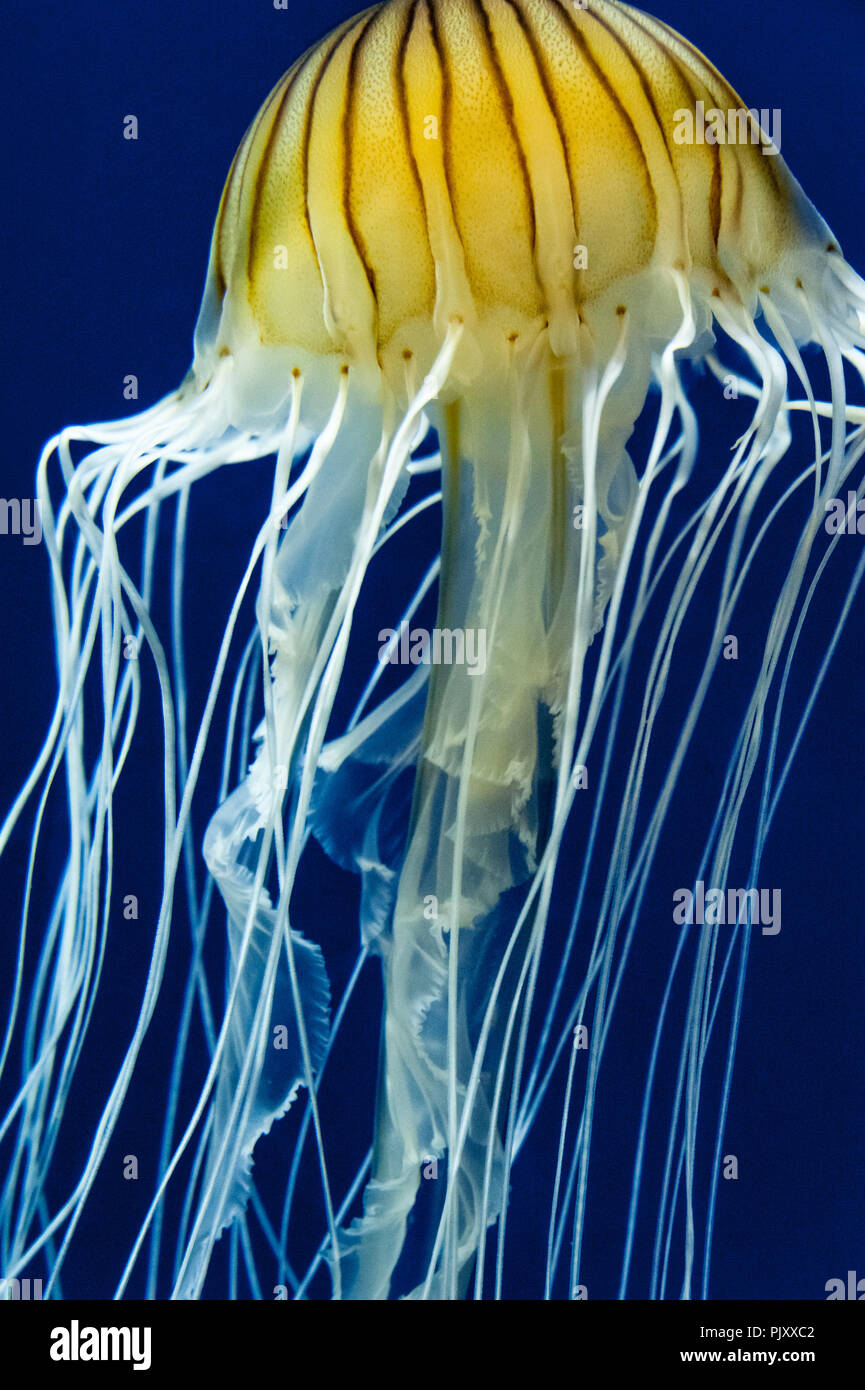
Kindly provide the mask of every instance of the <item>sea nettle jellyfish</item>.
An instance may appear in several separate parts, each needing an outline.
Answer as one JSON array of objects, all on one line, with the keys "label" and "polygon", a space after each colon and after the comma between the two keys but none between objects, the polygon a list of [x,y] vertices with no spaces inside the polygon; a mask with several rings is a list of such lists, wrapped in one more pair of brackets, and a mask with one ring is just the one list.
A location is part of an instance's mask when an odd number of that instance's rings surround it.
[{"label": "sea nettle jellyfish", "polygon": [[[2,832],[33,815],[17,978],[3,1054],[22,1056],[22,1082],[1,1131],[11,1156],[1,1204],[4,1274],[44,1267],[53,1295],[91,1204],[111,1200],[98,1180],[126,1111],[166,982],[170,934],[190,928],[188,979],[172,1024],[173,1067],[152,1117],[162,1136],[136,1238],[109,1275],[117,1295],[279,1297],[584,1297],[592,1279],[582,1254],[593,1210],[619,1260],[618,1295],[704,1297],[749,946],[780,928],[779,907],[757,874],[778,798],[862,570],[859,565],[809,698],[782,728],[781,717],[801,630],[839,536],[824,525],[864,452],[863,411],[847,395],[865,376],[865,287],[785,165],[769,130],[692,45],[646,14],[613,0],[388,0],[340,27],[295,63],[266,100],[234,158],[217,217],[192,367],[179,391],[130,420],[63,432],[44,449],[37,487],[51,572],[59,691],[49,734]],[[71,1191],[51,1179],[80,1058],[117,940],[117,803],[143,705],[162,701],[163,887],[142,996]],[[186,535],[189,510],[215,470],[273,456],[272,485],[194,728],[185,675],[184,584],[207,584],[207,536]],[[732,718],[719,725],[709,816],[674,801],[750,580],[766,598],[762,646]],[[326,886],[314,913],[295,890],[316,845],[361,876],[359,956],[334,989]],[[29,910],[47,802],[65,782],[69,853],[48,921]],[[734,442],[724,464],[698,445],[698,418],[686,391],[698,368],[729,400]],[[616,1132],[627,1167],[623,1201],[593,1160],[596,1105],[639,1083]],[[380,1039],[378,1077],[354,1073],[345,1034],[369,972],[381,972],[381,1013],[360,1026]],[[406,570],[380,582],[404,526],[441,539],[397,602]],[[635,970],[652,1011],[624,1065],[615,1034]],[[646,897],[665,828],[682,842],[675,900]],[[279,1134],[291,1133],[276,1201],[256,1180]],[[192,823],[207,770],[222,769],[203,838]],[[358,616],[377,571],[375,623],[358,648]],[[510,1228],[534,1251],[508,1283]],[[790,536],[789,554],[760,571],[765,539]],[[159,523],[173,517],[170,574],[160,560]],[[347,713],[344,696],[361,661],[369,678]],[[808,441],[809,465],[792,466],[794,427]],[[255,629],[244,647],[240,618],[255,593]],[[544,1115],[546,1144],[524,1159]]]}]

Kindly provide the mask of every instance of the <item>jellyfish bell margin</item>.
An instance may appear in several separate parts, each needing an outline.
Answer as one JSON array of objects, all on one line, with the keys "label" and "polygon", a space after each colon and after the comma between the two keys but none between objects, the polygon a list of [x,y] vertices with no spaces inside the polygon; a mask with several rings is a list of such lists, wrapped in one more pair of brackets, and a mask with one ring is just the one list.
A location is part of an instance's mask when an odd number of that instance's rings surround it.
[{"label": "jellyfish bell margin", "polygon": [[[648,879],[718,659],[719,648],[772,522],[783,507],[800,506],[798,534],[779,576],[752,691],[732,731],[693,880],[721,890],[746,847],[747,880],[736,901],[748,902],[776,805],[813,700],[778,746],[789,668],[835,538],[825,540],[824,518],[865,448],[844,364],[861,381],[865,288],[776,152],[676,142],[675,111],[695,101],[719,110],[743,105],[701,55],[664,25],[612,2],[570,13],[562,5],[387,4],[345,23],[286,74],[249,129],[228,178],[215,228],[192,366],[180,391],[130,421],[64,432],[46,446],[37,476],[51,572],[59,693],[54,720],[0,844],[34,798],[37,808],[30,873],[47,795],[65,781],[70,855],[48,922],[29,1006],[16,988],[7,1032],[27,1027],[28,1068],[3,1129],[13,1153],[3,1193],[10,1278],[39,1255],[55,1292],[86,1203],[96,1187],[163,984],[184,879],[201,877],[199,850],[189,834],[204,759],[222,760],[202,848],[209,879],[200,894],[186,890],[192,957],[182,1003],[157,1179],[142,1226],[118,1276],[119,1295],[145,1266],[149,1296],[205,1295],[215,1243],[229,1231],[234,1282],[242,1268],[255,1297],[273,1269],[294,1298],[320,1288],[327,1267],[334,1297],[500,1297],[519,1157],[542,1107],[561,1107],[548,1210],[543,1296],[576,1296],[590,1208],[593,1120],[615,1010],[641,939]],[[637,1231],[654,1222],[653,1253],[638,1273],[653,1297],[707,1295],[715,1195],[752,924],[677,932],[634,1122],[619,1296],[634,1292]],[[78,1181],[59,1206],[44,1200],[69,1086],[83,1044],[107,949],[114,797],[145,695],[140,666],[122,659],[128,637],[153,657],[164,722],[162,896],[141,1010]],[[450,662],[413,667],[388,695],[376,699],[384,663],[369,652],[370,679],[346,728],[333,727],[358,607],[375,557],[430,508],[409,492],[413,467],[441,467],[441,554],[405,611],[381,615],[395,634],[438,580],[436,631],[486,634],[484,670]],[[182,633],[183,581],[195,540],[185,535],[189,493],[224,466],[276,454],[269,502],[227,622],[195,733],[188,724]],[[337,1190],[332,1161],[341,1138],[325,1085],[359,973],[378,961],[385,990],[370,1154]],[[332,998],[326,923],[308,923],[294,886],[310,837],[360,878],[360,956],[342,997]],[[750,364],[731,373],[754,414],[725,464],[700,479],[699,424],[683,385],[685,362],[705,365],[723,381],[725,349]],[[290,1107],[304,1106],[285,1191],[268,1218],[251,1167],[255,1147]],[[172,634],[163,638],[151,615],[160,578],[154,563],[160,509],[175,505]],[[681,640],[701,584],[715,584],[713,627],[698,658]],[[671,689],[686,689],[681,727],[659,765],[652,738]],[[224,978],[215,985],[202,962],[205,934],[227,924]],[[813,440],[813,459],[788,477],[793,422],[801,414]],[[187,1183],[173,1261],[163,1217],[171,1183]],[[798,345],[816,344],[825,362],[831,398],[820,400]],[[294,1253],[297,1207],[320,1213],[320,1240]],[[657,418],[642,458],[627,452],[651,390]],[[591,766],[595,802],[574,844],[574,801]],[[120,557],[124,526],[144,520],[139,570]],[[667,1125],[665,1160],[650,1174],[646,1155],[651,1126]],[[238,657],[237,624],[254,590],[257,628]],[[100,690],[103,721],[94,745],[84,691]],[[232,688],[224,747],[214,726],[219,692]],[[566,860],[577,856],[577,876],[565,901],[558,892]],[[816,688],[861,578],[858,567]],[[204,1059],[192,1055],[192,1018],[204,1029]],[[254,1258],[250,1228],[260,1223],[267,1255]],[[585,1077],[573,1042],[588,1028]],[[697,1116],[710,1107],[717,1119],[703,1139]]]}]

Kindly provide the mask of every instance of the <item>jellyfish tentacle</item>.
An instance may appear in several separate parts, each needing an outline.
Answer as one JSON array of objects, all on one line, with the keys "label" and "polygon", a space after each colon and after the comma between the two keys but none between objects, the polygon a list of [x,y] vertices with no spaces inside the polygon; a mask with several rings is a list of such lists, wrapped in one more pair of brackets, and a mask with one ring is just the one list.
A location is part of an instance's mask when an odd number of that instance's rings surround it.
[{"label": "jellyfish tentacle", "polygon": [[[438,359],[393,436],[378,404],[357,402],[349,430],[341,430],[348,392],[348,372],[343,372],[329,427],[318,440],[308,467],[310,479],[303,505],[265,576],[258,605],[258,625],[273,656],[258,754],[245,780],[212,819],[205,838],[205,859],[227,905],[232,926],[241,927],[243,944],[231,975],[228,1017],[244,1061],[240,1076],[222,1053],[221,1086],[226,1098],[226,1120],[213,1128],[204,1190],[175,1287],[179,1296],[193,1296],[200,1289],[213,1243],[228,1220],[240,1213],[246,1191],[245,1171],[253,1145],[303,1080],[314,1112],[313,1076],[325,1056],[327,1027],[317,1027],[328,991],[321,956],[303,982],[293,953],[304,948],[303,939],[288,925],[291,890],[306,834],[313,775],[329,717],[359,590],[379,533],[409,482],[405,469],[424,404],[440,389],[460,340],[458,324],[448,335]],[[256,1087],[274,1085],[270,1057],[264,1069],[266,1034],[280,972],[287,973],[302,1066],[285,1066],[279,1104],[269,1112],[257,1111]],[[282,842],[278,769],[284,786],[299,780],[287,843]],[[276,852],[281,897],[273,910],[263,882],[272,847]],[[314,1117],[329,1223],[333,1221],[321,1133]],[[329,537],[328,564],[320,567],[322,527]],[[263,930],[261,947],[250,951],[250,932]],[[251,845],[258,858],[254,877],[246,866]],[[307,1037],[307,1010],[312,1024]]]},{"label": "jellyfish tentacle", "polygon": [[[208,1153],[198,1208],[175,1282],[175,1297],[192,1298],[200,1293],[215,1239],[246,1209],[253,1145],[292,1104],[299,1085],[322,1061],[327,1033],[330,993],[321,950],[292,930],[285,955],[281,949],[283,930],[264,881],[277,827],[281,801],[278,757],[291,758],[282,720],[280,745],[277,749],[271,699],[257,755],[245,781],[230,795],[210,821],[204,840],[204,858],[228,910],[229,955],[228,1006],[223,1027]],[[347,399],[347,378],[343,377],[330,422],[289,496],[304,495],[304,508],[338,435]],[[295,378],[292,413],[275,475],[272,514],[278,527],[280,511],[289,507],[290,498],[282,498],[289,463],[294,456],[302,390]],[[275,587],[273,553],[277,532],[271,527],[265,554],[258,610],[259,626],[266,648],[271,642]],[[298,676],[301,687],[308,672],[302,666]]]},{"label": "jellyfish tentacle", "polygon": [[[350,980],[343,993],[322,1064],[323,1071],[360,972],[379,935],[389,929],[398,864],[409,808],[396,786],[400,776],[416,763],[426,671],[423,666],[389,698],[361,719],[403,625],[408,623],[440,570],[437,558],[428,570],[365,687],[345,735],[326,744],[320,757],[310,814],[310,829],[326,852],[341,866],[361,873],[362,883],[360,917],[361,949]],[[302,1119],[284,1200],[280,1242],[283,1253],[287,1247],[289,1223],[300,1164],[312,1116],[308,1110]],[[395,522],[375,548],[386,542],[399,525]],[[390,765],[388,772],[372,772],[384,760]],[[346,816],[346,807],[352,807],[353,815]]]},{"label": "jellyfish tentacle", "polygon": [[[30,1167],[30,1190],[39,1201],[68,1087],[89,1022],[99,978],[104,932],[96,929],[91,907],[83,906],[78,927],[72,931],[82,890],[77,867],[85,857],[91,882],[97,881],[104,854],[110,863],[111,844],[102,827],[109,825],[112,794],[130,747],[137,717],[139,681],[137,664],[125,662],[121,679],[117,680],[119,632],[136,633],[152,648],[162,683],[163,716],[166,724],[166,862],[160,920],[154,945],[153,969],[139,1024],[103,1115],[85,1171],[74,1193],[28,1248],[31,1255],[53,1239],[53,1232],[72,1215],[51,1274],[56,1278],[114,1125],[159,987],[174,876],[170,844],[176,816],[170,805],[175,779],[170,763],[173,697],[170,677],[148,613],[156,524],[162,497],[173,489],[164,477],[166,460],[173,455],[171,434],[196,472],[258,453],[258,442],[236,435],[202,445],[202,434],[219,416],[217,387],[205,393],[190,385],[152,410],[115,426],[66,431],[53,443],[68,490],[56,517],[46,479],[52,445],[43,453],[37,483],[52,574],[62,724],[44,748],[32,784],[51,758],[41,809],[62,758],[67,768],[73,851],[60,887],[38,974],[48,980],[52,953],[58,946],[68,962],[81,961],[81,973],[72,976],[60,956],[36,1057],[33,1050],[40,1026],[41,988],[36,988],[31,1005],[25,1063],[28,1073],[21,1098],[39,1084],[51,1112],[40,1161]],[[94,661],[95,641],[101,625],[103,694],[106,712],[101,751],[91,774],[83,769],[82,693]],[[138,590],[117,558],[116,538],[132,511],[146,510],[142,586]],[[54,1038],[58,1037],[71,1002],[77,1012],[52,1102],[48,1098]],[[154,480],[143,501],[121,512],[121,498],[133,477],[155,463]],[[182,828],[204,745],[200,737],[178,824]],[[70,441],[103,442],[77,466],[71,459]],[[64,535],[71,520],[76,528],[69,581],[63,559]],[[19,1249],[24,1246],[33,1208],[25,1203],[19,1214]],[[39,809],[31,852],[32,865],[43,811]],[[13,1198],[8,1185],[3,1203],[8,1221]],[[46,1125],[33,1121],[31,1141]],[[110,875],[102,899],[102,915],[110,886]],[[12,820],[24,804],[20,798]]]},{"label": "jellyfish tentacle", "polygon": [[[157,1185],[161,1184],[171,1158],[174,1130],[192,1023],[195,1001],[199,1002],[204,1033],[210,1055],[215,1051],[218,1025],[215,1021],[208,983],[203,965],[203,948],[215,890],[214,880],[208,875],[204,883],[200,900],[190,903],[190,922],[193,951],[184,992],[167,1102],[157,1169]],[[249,730],[251,722],[251,694],[255,685],[249,678],[252,657],[259,637],[254,632],[248,641],[241,658],[233,689],[226,736],[220,785],[220,801],[227,797],[235,732],[243,690],[246,686],[246,709],[239,741],[242,759],[249,747]],[[147,1298],[156,1297],[164,1215],[164,1206],[160,1204],[155,1213],[148,1257]],[[185,1244],[186,1223],[182,1219],[177,1235],[176,1274]]]},{"label": "jellyfish tentacle", "polygon": [[[409,1296],[452,1296],[466,1264],[501,1207],[501,1180],[493,1180],[490,1155],[498,1144],[468,1040],[466,1010],[481,969],[472,963],[479,951],[496,961],[514,951],[512,909],[498,910],[509,886],[530,876],[536,843],[538,753],[534,723],[539,688],[554,680],[545,651],[533,662],[526,657],[544,631],[544,592],[551,569],[546,520],[553,502],[546,460],[555,432],[548,408],[533,405],[531,433],[518,408],[502,429],[497,410],[485,405],[482,395],[468,402],[466,445],[460,450],[456,414],[439,429],[441,439],[451,435],[446,507],[458,544],[451,546],[445,525],[448,583],[441,595],[437,632],[485,635],[487,670],[437,667],[433,674],[410,845],[402,871],[390,958],[386,960],[386,1035],[384,1073],[392,1100],[378,1112],[376,1164],[366,1199],[366,1214],[343,1237],[347,1295],[364,1298],[385,1296],[403,1242],[405,1222],[417,1195],[419,1158],[445,1152],[445,1135],[450,1132],[448,1187],[437,1238],[423,1281]],[[589,641],[598,624],[597,577],[592,539],[571,551],[571,567],[584,554],[580,610]],[[449,923],[446,949],[441,926],[423,919],[417,905],[432,900]],[[618,464],[618,440],[603,461],[616,463],[603,485],[604,503]],[[431,873],[422,867],[429,846],[439,844],[439,867]],[[534,354],[545,367],[549,352],[544,338]],[[487,1065],[495,1069],[501,1038],[489,1050]],[[444,1241],[443,1270],[434,1272],[439,1241]],[[526,717],[517,725],[512,717],[522,702]],[[527,383],[524,401],[539,399]],[[613,387],[620,365],[607,382],[605,394]],[[454,1095],[463,1114],[455,1124]],[[460,1207],[459,1230],[452,1214]]]},{"label": "jellyfish tentacle", "polygon": [[[32,1154],[27,1171],[28,1190],[19,1213],[16,1240],[24,1242],[49,1165],[69,1083],[91,1014],[104,944],[104,926],[91,932],[86,908],[80,932],[69,906],[79,901],[76,872],[84,854],[98,870],[102,852],[101,829],[97,830],[95,843],[88,851],[91,815],[98,813],[97,826],[102,827],[112,790],[127,753],[137,705],[135,692],[116,764],[112,763],[122,710],[137,679],[127,670],[117,692],[102,660],[106,717],[101,756],[91,781],[86,778],[81,753],[81,693],[99,624],[113,632],[107,646],[117,648],[117,629],[112,615],[123,608],[115,594],[106,610],[105,594],[109,580],[100,572],[83,649],[78,648],[83,609],[95,570],[88,566],[82,589],[72,588],[75,616],[70,624],[62,568],[53,533],[54,514],[44,483],[50,445],[40,461],[39,482],[40,501],[45,505],[44,533],[53,571],[61,707],[66,711],[60,731],[56,722],[34,770],[37,776],[51,757],[32,840],[21,932],[25,934],[30,882],[45,802],[62,758],[68,772],[70,817],[74,826],[72,855],[55,904],[51,927],[41,955],[39,978],[44,982],[54,949],[59,948],[59,971],[49,992],[38,1055],[34,1060],[42,991],[38,984],[31,1001],[25,1049],[26,1080],[18,1099],[26,1098]],[[71,1015],[72,1021],[53,1100],[50,1096],[55,1043]],[[4,1197],[7,1238],[10,1206],[20,1148],[12,1162]],[[120,574],[138,616],[146,615],[146,603]],[[106,486],[120,460],[117,448],[107,450]],[[77,572],[83,551],[80,538],[74,555]],[[145,532],[145,558],[152,538],[152,526]],[[7,1125],[17,1109],[17,1100],[7,1116]],[[63,436],[54,442],[62,454]],[[129,438],[134,432],[134,423],[124,431]],[[166,415],[161,406],[150,417]],[[122,620],[128,632],[130,623],[124,612]],[[12,821],[22,805],[20,797]]]}]

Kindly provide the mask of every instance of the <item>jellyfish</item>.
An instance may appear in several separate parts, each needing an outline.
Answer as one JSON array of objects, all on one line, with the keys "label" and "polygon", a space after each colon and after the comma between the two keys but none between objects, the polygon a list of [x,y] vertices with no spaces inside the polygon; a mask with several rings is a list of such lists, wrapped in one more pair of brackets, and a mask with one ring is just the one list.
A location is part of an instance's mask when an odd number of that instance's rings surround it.
[{"label": "jellyfish", "polygon": [[[2,1254],[7,1278],[42,1263],[48,1296],[60,1296],[69,1252],[82,1239],[155,1030],[170,1029],[171,1051],[148,1195],[110,1291],[190,1300],[227,1285],[232,1296],[377,1300],[585,1296],[586,1224],[606,1196],[593,1159],[604,1092],[626,1087],[615,1037],[636,971],[654,1019],[629,1059],[640,1089],[623,1130],[627,1198],[603,1217],[619,1255],[618,1296],[705,1297],[751,942],[781,926],[758,871],[780,795],[863,572],[859,563],[806,700],[789,714],[796,648],[839,538],[826,515],[863,497],[865,286],[783,161],[774,135],[690,42],[619,0],[386,0],[344,23],[297,61],[268,96],[234,157],[217,215],[190,371],[178,390],[132,419],[64,430],[43,449],[36,482],[51,583],[58,693],[49,730],[0,832],[0,852],[29,824],[18,956],[0,1063],[22,1073],[3,1121]],[[113,1021],[122,1046],[70,1186],[53,1179],[117,944],[115,862],[121,790],[149,708],[160,716],[158,744],[161,890],[136,1018]],[[208,584],[190,515],[217,473],[272,459],[256,531],[195,716],[187,679],[186,586]],[[757,575],[767,603],[759,653],[708,775],[712,814],[690,827],[679,798],[695,734],[708,719],[734,615]],[[325,859],[357,876],[357,952],[336,988]],[[697,379],[741,401],[728,457],[702,440],[688,386]],[[670,830],[690,848],[675,906],[645,947],[654,873]],[[33,920],[50,808],[65,805],[67,845],[46,921]],[[508,1230],[521,1220],[520,1190],[532,1189],[536,1287],[508,1284]],[[357,1077],[344,1039],[360,995],[378,1072]],[[274,1203],[257,1179],[269,1146],[293,1125]],[[163,1016],[179,936],[188,969],[171,1022]],[[790,551],[766,576],[760,558],[783,517]],[[311,916],[296,888],[314,855],[321,909]],[[544,1114],[553,1116],[540,1159],[524,1160]],[[805,431],[810,461],[794,466],[793,438]],[[401,544],[411,582],[386,566]],[[352,1079],[337,1101],[329,1083],[337,1068]],[[371,587],[376,621],[358,634]]]}]

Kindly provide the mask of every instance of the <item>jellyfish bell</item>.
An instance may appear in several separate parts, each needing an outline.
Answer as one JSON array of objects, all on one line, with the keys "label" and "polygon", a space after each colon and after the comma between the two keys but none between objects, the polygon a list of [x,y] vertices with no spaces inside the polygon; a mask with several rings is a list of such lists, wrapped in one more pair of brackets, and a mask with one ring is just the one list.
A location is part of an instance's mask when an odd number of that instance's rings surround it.
[{"label": "jellyfish bell", "polygon": [[[266,100],[234,159],[217,216],[191,371],[178,393],[131,421],[63,434],[42,455],[39,493],[53,578],[60,690],[55,721],[3,837],[44,776],[47,789],[66,762],[71,851],[50,924],[30,1030],[40,1040],[11,1117],[21,1135],[3,1197],[15,1260],[46,1247],[58,1272],[95,1183],[161,989],[192,806],[244,596],[255,582],[262,712],[244,776],[231,786],[230,750],[253,645],[237,672],[219,807],[210,811],[202,855],[228,915],[225,1003],[209,1021],[200,952],[209,910],[192,903],[193,953],[155,1194],[117,1288],[120,1293],[147,1252],[149,1289],[161,1287],[161,1204],[181,1162],[195,1154],[170,1292],[199,1297],[219,1235],[248,1228],[255,1145],[293,1103],[306,1105],[274,1253],[297,1297],[327,1261],[335,1297],[452,1298],[501,1292],[508,1205],[519,1183],[518,1155],[542,1105],[564,1091],[543,1290],[578,1288],[596,1096],[612,1019],[655,852],[729,620],[767,524],[759,506],[789,459],[792,417],[811,417],[815,457],[782,494],[807,500],[798,537],[777,591],[754,688],[733,739],[700,867],[707,882],[725,884],[749,787],[760,786],[749,890],[777,802],[776,734],[790,664],[817,579],[808,577],[826,506],[863,454],[862,409],[848,403],[845,368],[864,378],[865,289],[763,130],[745,142],[679,143],[674,134],[682,110],[744,111],[743,102],[693,46],[647,15],[611,0],[580,9],[550,0],[388,0],[341,26],[294,65]],[[112,795],[133,735],[142,677],[119,659],[126,635],[138,633],[153,652],[165,718],[165,841],[162,902],[142,1009],[75,1193],[50,1215],[23,1174],[23,1145],[36,1134],[40,1172],[48,1171],[77,1041],[52,1084],[49,1061],[65,1019],[86,1021],[100,971],[70,965],[99,959],[107,909],[93,887],[109,858]],[[182,653],[168,657],[150,614],[158,510],[225,464],[276,454],[271,500],[230,615],[194,743],[187,747]],[[371,1155],[347,1191],[334,1191],[329,1160],[340,1134],[321,1087],[357,975],[339,1000],[330,997],[327,924],[304,921],[293,888],[310,835],[361,878],[359,966],[377,956],[385,987]],[[409,484],[417,468],[440,467],[442,515],[436,626],[405,679],[375,704],[376,687],[418,602],[388,617],[389,641],[347,729],[332,720],[369,567],[408,515]],[[707,1050],[733,951],[709,928],[690,952],[684,927],[669,978],[691,964],[651,1273],[653,1293],[665,1287],[664,1241],[677,1219],[694,1231],[696,1128]],[[733,344],[751,367],[736,379],[755,411],[725,468],[701,482],[697,421],[683,385],[686,361],[721,368],[718,343]],[[299,1273],[286,1248],[306,1144],[317,1154],[321,1239]],[[622,1220],[622,1286],[627,1291],[636,1224],[646,1216],[642,1145],[655,1098],[656,1050],[648,1049],[630,1204]],[[557,893],[581,768],[603,768],[586,840],[569,848],[585,866],[574,903]],[[724,549],[715,625],[699,661],[683,657],[679,635],[712,555]],[[192,1011],[201,1006],[209,1052],[198,1100],[180,1132],[176,1112]],[[653,731],[669,684],[686,679],[692,694],[662,777],[652,775]],[[621,797],[599,842],[606,770],[624,706],[639,710]],[[98,754],[85,758],[83,696],[101,632],[105,728]],[[148,528],[140,580],[119,557],[122,526],[142,512]],[[818,400],[797,344],[816,343],[826,361],[832,399]],[[683,1252],[682,1292],[708,1277],[711,1203],[701,1272],[691,1235]],[[722,1134],[745,965],[737,983],[718,1107]],[[659,407],[645,458],[628,450],[651,391]],[[569,1041],[590,1022],[587,1078],[576,1092]],[[55,508],[47,471],[56,453],[65,491]],[[733,938],[745,961],[752,919],[741,917]],[[580,925],[590,947],[576,983],[573,968]],[[672,592],[660,616],[651,602],[665,574]],[[586,906],[586,874],[600,862],[598,895]],[[648,669],[634,675],[637,642],[652,649]],[[672,520],[679,496],[693,499],[687,522]],[[175,596],[189,546],[175,546]],[[443,1182],[423,1184],[428,1164],[442,1163]],[[417,455],[434,427],[441,453]],[[76,464],[72,440],[95,446]]]}]

